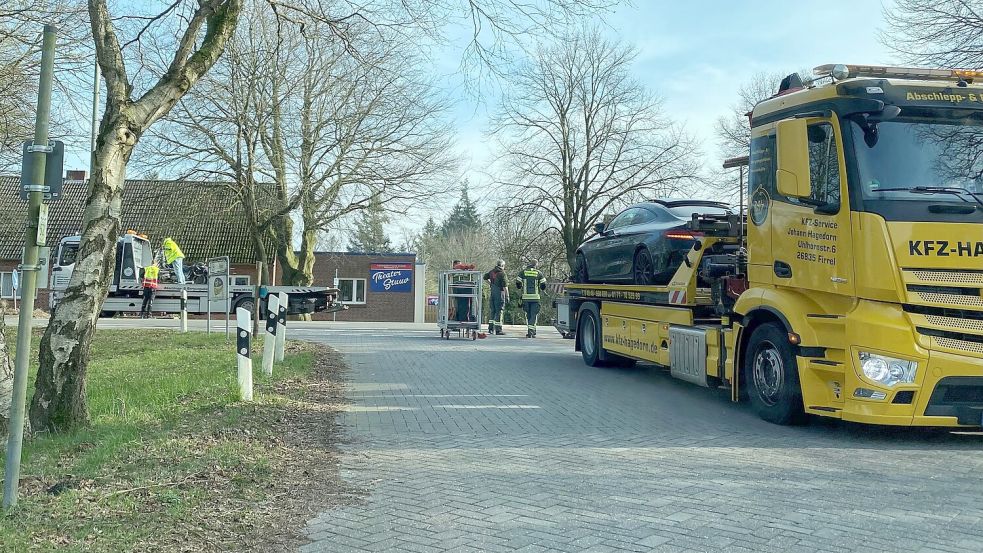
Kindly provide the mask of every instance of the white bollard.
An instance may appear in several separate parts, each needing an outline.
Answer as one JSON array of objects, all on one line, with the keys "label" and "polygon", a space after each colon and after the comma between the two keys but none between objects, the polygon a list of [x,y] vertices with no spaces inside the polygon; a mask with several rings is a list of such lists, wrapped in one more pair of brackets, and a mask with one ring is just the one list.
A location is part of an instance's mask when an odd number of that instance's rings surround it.
[{"label": "white bollard", "polygon": [[272,376],[275,348],[277,323],[279,302],[277,296],[273,294],[267,294],[266,298],[267,304],[267,308],[265,322],[265,329],[263,359],[263,368],[265,376]]},{"label": "white bollard", "polygon": [[181,291],[181,296],[180,305],[181,309],[180,316],[180,320],[181,332],[184,333],[188,332],[188,328],[187,307],[187,292],[184,288]]},{"label": "white bollard", "polygon": [[284,360],[285,351],[286,327],[286,317],[288,302],[288,294],[282,291],[279,295],[279,304],[276,337],[275,361],[280,362]]},{"label": "white bollard", "polygon": [[244,401],[252,401],[253,397],[252,370],[252,365],[250,355],[251,315],[249,311],[241,307],[236,309],[237,329],[237,338],[236,342],[237,354],[237,378],[239,386],[240,395],[240,399]]}]

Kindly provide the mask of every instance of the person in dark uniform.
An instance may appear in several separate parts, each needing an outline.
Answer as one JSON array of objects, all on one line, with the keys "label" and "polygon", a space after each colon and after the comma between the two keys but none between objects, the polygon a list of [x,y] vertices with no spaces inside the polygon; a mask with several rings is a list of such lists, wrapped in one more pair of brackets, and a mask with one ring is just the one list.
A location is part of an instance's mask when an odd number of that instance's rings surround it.
[{"label": "person in dark uniform", "polygon": [[515,282],[517,287],[521,290],[523,307],[527,320],[527,338],[534,338],[536,335],[536,325],[540,308],[540,302],[541,300],[540,291],[546,289],[546,277],[537,269],[538,261],[534,259],[529,261],[525,270],[517,277]]},{"label": "person in dark uniform", "polygon": [[503,318],[504,308],[509,299],[508,283],[505,271],[505,260],[498,259],[495,268],[486,273],[483,278],[490,283],[490,308],[488,326],[488,330],[489,334],[504,335],[503,326]]}]

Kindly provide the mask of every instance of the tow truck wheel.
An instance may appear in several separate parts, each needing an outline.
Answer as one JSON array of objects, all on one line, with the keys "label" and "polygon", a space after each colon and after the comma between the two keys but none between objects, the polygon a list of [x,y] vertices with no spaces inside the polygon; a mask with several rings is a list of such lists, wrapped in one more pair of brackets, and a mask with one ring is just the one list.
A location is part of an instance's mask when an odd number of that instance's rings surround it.
[{"label": "tow truck wheel", "polygon": [[234,303],[232,313],[236,312],[238,308],[242,308],[246,309],[249,313],[255,313],[255,303],[254,299],[250,296],[246,296]]},{"label": "tow truck wheel", "polygon": [[597,367],[605,366],[606,363],[602,360],[601,343],[601,331],[599,318],[596,312],[590,309],[583,309],[580,315],[578,333],[580,341],[581,351],[584,361],[588,366]]},{"label": "tow truck wheel", "polygon": [[805,419],[796,359],[784,327],[776,323],[766,323],[755,329],[749,341],[745,362],[745,382],[753,409],[762,419],[775,424],[786,425],[803,423]]}]

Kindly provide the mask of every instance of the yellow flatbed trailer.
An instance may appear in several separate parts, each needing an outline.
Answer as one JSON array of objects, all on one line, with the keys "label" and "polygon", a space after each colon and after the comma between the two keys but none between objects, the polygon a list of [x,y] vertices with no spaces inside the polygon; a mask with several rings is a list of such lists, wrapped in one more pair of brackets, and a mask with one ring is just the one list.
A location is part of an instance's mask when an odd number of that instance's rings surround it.
[{"label": "yellow flatbed trailer", "polygon": [[[983,85],[983,72],[830,65],[815,69],[822,86],[790,74],[775,96],[758,104],[751,113],[751,145],[748,157],[728,161],[727,166],[748,165],[747,213],[722,225],[720,221],[697,239],[668,285],[570,283],[557,301],[557,327],[575,342],[588,365],[651,363],[667,368],[674,377],[706,387],[729,387],[733,401],[748,400],[761,418],[781,425],[803,421],[808,414],[870,424],[979,428],[983,419],[983,177],[977,165],[983,136]],[[689,230],[703,231],[696,216]]]}]

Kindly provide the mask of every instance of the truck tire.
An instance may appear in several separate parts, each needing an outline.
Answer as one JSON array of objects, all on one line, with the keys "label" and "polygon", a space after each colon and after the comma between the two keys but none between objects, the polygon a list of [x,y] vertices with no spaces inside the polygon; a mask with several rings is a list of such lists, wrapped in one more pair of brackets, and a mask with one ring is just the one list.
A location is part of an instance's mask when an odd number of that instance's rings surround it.
[{"label": "truck tire", "polygon": [[749,340],[745,357],[745,382],[753,409],[762,419],[775,424],[784,425],[799,424],[805,421],[800,383],[796,359],[785,328],[777,323],[766,323],[756,328]]},{"label": "truck tire", "polygon": [[578,333],[581,351],[585,364],[592,367],[598,367],[605,366],[605,356],[601,345],[602,341],[600,319],[596,310],[585,305],[581,310],[578,320]]},{"label": "truck tire", "polygon": [[255,299],[251,296],[244,296],[237,299],[234,303],[232,307],[232,313],[234,314],[240,307],[245,309],[250,312],[252,316],[255,312]]},{"label": "truck tire", "polygon": [[600,318],[596,307],[587,303],[581,309],[578,316],[578,334],[580,342],[580,349],[585,362],[589,367],[614,367],[629,368],[635,366],[636,360],[611,353],[604,350]]}]

